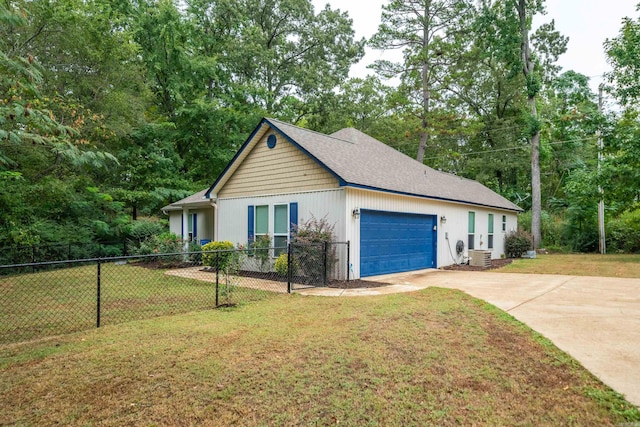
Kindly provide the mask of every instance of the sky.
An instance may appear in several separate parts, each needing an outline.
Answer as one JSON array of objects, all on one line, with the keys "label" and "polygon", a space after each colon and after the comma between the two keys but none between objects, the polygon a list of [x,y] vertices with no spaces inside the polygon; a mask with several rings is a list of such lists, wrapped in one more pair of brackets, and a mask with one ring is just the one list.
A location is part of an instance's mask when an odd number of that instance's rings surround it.
[{"label": "sky", "polygon": [[[558,63],[565,71],[572,70],[591,77],[591,87],[596,91],[603,73],[610,70],[605,57],[603,46],[604,39],[616,37],[621,27],[622,17],[627,16],[637,18],[640,13],[635,10],[639,0],[546,0],[547,14],[534,20],[534,27],[554,19],[557,29],[564,35],[569,37],[567,53],[560,57]],[[357,40],[363,37],[369,38],[376,32],[379,24],[382,4],[386,4],[388,0],[312,0],[317,13],[328,2],[332,8],[347,11],[352,19]],[[367,65],[379,58],[402,59],[397,52],[381,52],[367,48],[366,55],[360,63],[352,67],[351,77],[363,77],[369,74],[373,74],[373,70],[367,69]]]}]

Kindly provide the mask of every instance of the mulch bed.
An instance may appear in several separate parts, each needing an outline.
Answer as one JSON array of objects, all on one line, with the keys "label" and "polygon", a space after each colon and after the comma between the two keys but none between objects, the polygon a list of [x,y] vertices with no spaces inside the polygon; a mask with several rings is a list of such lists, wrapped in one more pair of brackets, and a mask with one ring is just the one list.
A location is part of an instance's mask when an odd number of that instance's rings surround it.
[{"label": "mulch bed", "polygon": [[[356,279],[347,280],[330,280],[327,287],[341,289],[374,288],[387,286],[391,283],[378,282]],[[465,271],[484,271],[502,268],[512,262],[512,259],[495,259],[491,261],[491,267],[487,268],[469,265],[469,264],[456,264],[441,268],[444,270]],[[243,270],[239,272],[239,276],[282,282],[287,282],[287,278],[279,275],[273,272],[260,272]],[[194,267],[193,263],[184,262],[166,263],[162,263],[155,261],[149,262],[140,262],[135,265],[152,269],[179,268]],[[305,277],[295,277],[293,282],[303,284],[309,279]],[[215,270],[204,268],[200,271],[211,272],[214,274]]]},{"label": "mulch bed", "polygon": [[359,279],[352,279],[348,281],[344,280],[332,280],[328,285],[329,288],[349,289],[364,288],[374,288],[391,285],[388,283],[368,281]]},{"label": "mulch bed", "polygon": [[[367,288],[375,288],[389,285],[389,283],[385,283],[369,281],[357,279],[353,279],[348,281],[344,280],[330,280],[327,287],[332,288],[344,289]],[[287,278],[276,274],[272,272],[266,272],[244,271],[239,271],[239,275],[243,277],[249,277],[282,282],[287,282]],[[308,279],[304,277],[295,277],[293,282],[304,284]]]},{"label": "mulch bed", "polygon": [[483,271],[497,269],[501,268],[511,263],[514,260],[506,258],[508,259],[495,259],[491,260],[491,267],[486,268],[477,266],[472,266],[468,264],[456,264],[445,267],[443,267],[444,270],[467,271]]}]

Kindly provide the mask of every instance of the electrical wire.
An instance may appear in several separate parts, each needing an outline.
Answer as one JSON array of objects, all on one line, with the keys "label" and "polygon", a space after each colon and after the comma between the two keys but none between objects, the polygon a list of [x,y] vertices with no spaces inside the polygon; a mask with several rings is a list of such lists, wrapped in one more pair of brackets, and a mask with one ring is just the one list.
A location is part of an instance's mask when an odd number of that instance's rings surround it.
[{"label": "electrical wire", "polygon": [[[522,145],[520,146],[503,148],[490,150],[480,151],[465,153],[460,153],[457,155],[464,156],[477,155],[482,154],[498,152],[515,150],[529,148],[529,145]],[[588,137],[576,139],[567,140],[563,141],[553,141],[544,144],[546,145],[557,145],[564,144],[572,142],[579,142],[593,140],[597,139],[596,135],[591,137]],[[426,160],[434,160],[446,157],[448,156],[437,156],[423,159]]]}]

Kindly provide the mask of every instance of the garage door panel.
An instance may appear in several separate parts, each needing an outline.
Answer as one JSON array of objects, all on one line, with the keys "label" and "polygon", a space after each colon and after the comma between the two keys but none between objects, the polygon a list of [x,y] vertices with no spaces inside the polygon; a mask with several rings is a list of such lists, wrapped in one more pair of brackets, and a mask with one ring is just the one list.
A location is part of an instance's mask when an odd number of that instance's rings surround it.
[{"label": "garage door panel", "polygon": [[362,210],[360,224],[361,246],[361,276],[364,277],[373,275],[435,267],[435,232],[436,216],[430,215],[410,214],[378,211]]}]

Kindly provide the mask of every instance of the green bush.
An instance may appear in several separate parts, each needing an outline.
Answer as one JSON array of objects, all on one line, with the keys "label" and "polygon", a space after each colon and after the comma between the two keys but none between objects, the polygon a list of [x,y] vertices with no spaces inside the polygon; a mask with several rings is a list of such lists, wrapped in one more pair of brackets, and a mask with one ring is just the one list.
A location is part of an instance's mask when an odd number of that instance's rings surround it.
[{"label": "green bush", "polygon": [[125,235],[130,239],[138,244],[154,236],[160,235],[167,231],[166,221],[162,221],[158,219],[149,217],[143,217],[132,222],[125,227]]},{"label": "green bush", "polygon": [[159,235],[153,235],[141,242],[139,247],[135,252],[141,255],[154,254],[178,253],[183,252],[184,243],[180,237],[172,233],[166,232]]},{"label": "green bush", "polygon": [[508,258],[520,258],[523,253],[531,249],[532,241],[530,234],[522,230],[517,231],[508,233],[505,237],[505,253]]},{"label": "green bush", "polygon": [[640,252],[640,207],[632,210],[626,211],[611,221],[607,224],[608,250],[611,252],[616,252],[635,253]]},{"label": "green bush", "polygon": [[278,257],[275,262],[275,270],[278,275],[282,276],[286,276],[288,272],[288,253],[284,253],[279,256]]},{"label": "green bush", "polygon": [[203,265],[216,268],[216,257],[218,261],[217,269],[221,270],[226,270],[232,262],[234,254],[234,246],[232,242],[228,241],[216,241],[205,244],[202,248],[203,253],[202,256],[202,261]]},{"label": "green bush", "polygon": [[[299,266],[302,273],[316,281],[327,280],[324,276],[324,271],[330,271],[337,260],[335,253],[335,248],[330,244],[334,239],[334,225],[331,225],[325,217],[318,219],[312,215],[310,219],[295,228],[293,240],[293,250],[295,255],[294,259]],[[325,243],[327,248],[326,259],[324,252]]]},{"label": "green bush", "polygon": [[295,227],[293,242],[298,243],[302,243],[306,244],[313,243],[317,243],[332,242],[334,239],[334,225],[329,224],[328,220],[324,217],[320,219],[315,218],[313,214],[309,220]]},{"label": "green bush", "polygon": [[[547,211],[541,211],[541,225],[542,243],[538,246],[547,248],[550,247],[559,247],[567,245],[567,244],[563,236],[563,231],[566,226],[565,222],[562,218]],[[531,210],[518,215],[518,224],[521,229],[529,233],[531,232]]]},{"label": "green bush", "polygon": [[270,264],[270,258],[271,238],[267,233],[266,235],[260,235],[256,237],[255,241],[251,242],[249,246],[252,250],[253,254],[260,263],[260,271],[264,272],[269,270]]}]

